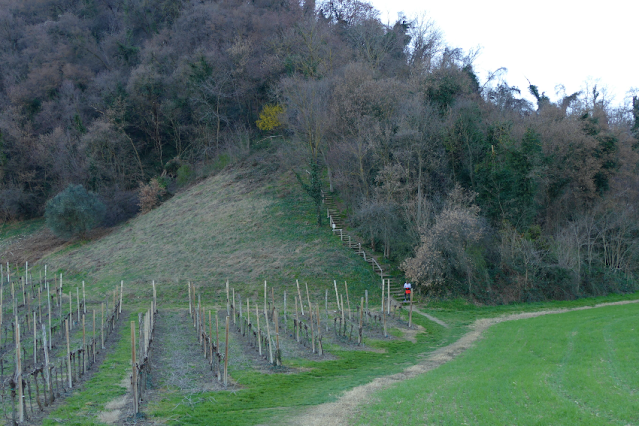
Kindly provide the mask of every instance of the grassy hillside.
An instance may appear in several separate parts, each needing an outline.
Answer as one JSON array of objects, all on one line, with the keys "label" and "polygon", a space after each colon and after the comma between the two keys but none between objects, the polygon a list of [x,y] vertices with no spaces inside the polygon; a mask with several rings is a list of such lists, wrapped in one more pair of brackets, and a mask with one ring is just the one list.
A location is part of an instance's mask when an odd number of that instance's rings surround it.
[{"label": "grassy hillside", "polygon": [[147,288],[152,279],[159,284],[162,297],[172,301],[183,288],[175,283],[190,281],[215,294],[224,287],[227,278],[234,287],[250,293],[257,292],[265,280],[277,287],[295,285],[295,279],[305,282],[317,292],[332,285],[332,280],[347,281],[353,289],[373,288],[380,281],[365,262],[339,243],[327,227],[317,228],[312,207],[291,173],[281,172],[275,162],[249,162],[233,170],[227,170],[180,193],[150,213],[136,218],[107,236],[88,244],[71,246],[40,261],[65,271],[70,279],[84,279],[100,290],[110,289],[121,280],[125,280],[125,289]]},{"label": "grassy hillside", "polygon": [[[295,286],[295,278],[307,283],[318,298],[335,280],[348,281],[352,300],[366,289],[377,289],[379,279],[363,260],[341,245],[326,227],[316,227],[311,204],[291,174],[278,169],[278,162],[261,159],[226,170],[182,192],[152,212],[136,218],[107,235],[87,242],[45,244],[49,240],[40,220],[6,227],[0,248],[6,253],[32,246],[31,241],[41,241],[40,260],[34,271],[46,264],[64,273],[66,286],[86,279],[89,295],[98,296],[125,280],[125,317],[134,320],[149,301],[151,279],[158,283],[160,317],[165,314],[168,322],[182,311],[168,308],[186,304],[185,281],[194,281],[203,293],[207,310],[221,304],[226,279],[244,296],[260,296],[264,279],[279,290]],[[633,323],[639,313],[639,304],[560,314],[492,326],[475,348],[438,369],[379,394],[372,403],[362,408],[362,424],[550,424],[566,418],[565,424],[636,423],[637,402],[632,400],[639,379],[635,370],[637,337]],[[144,411],[150,420],[168,424],[284,424],[307,410],[309,406],[337,400],[345,391],[378,377],[399,372],[462,335],[475,319],[544,308],[571,307],[638,297],[629,295],[577,301],[491,307],[476,306],[458,300],[431,304],[431,312],[451,325],[448,329],[417,315],[413,316],[420,329],[412,340],[400,338],[405,330],[391,329],[392,339],[366,338],[366,344],[372,351],[353,350],[349,345],[326,344],[332,357],[322,361],[293,353],[285,359],[288,375],[265,369],[261,360],[248,362],[254,351],[231,337],[230,376],[238,383],[232,392],[218,392],[202,387],[190,391],[156,382]],[[112,402],[125,395],[128,373],[129,331],[125,325],[95,375],[51,413],[44,424],[96,424]],[[159,369],[168,367],[161,361],[198,346],[194,333],[166,329],[157,333]],[[180,330],[191,330],[188,319]],[[184,337],[175,348],[172,341]],[[373,304],[377,292],[370,293]]]},{"label": "grassy hillside", "polygon": [[361,409],[362,416],[355,424],[378,425],[440,424],[445,425],[469,424],[480,425],[509,424],[635,424],[639,420],[636,393],[639,386],[639,374],[636,368],[639,358],[636,350],[639,340],[636,323],[639,315],[639,304],[629,304],[507,322],[491,327],[477,346],[440,368],[377,394],[373,403]]}]

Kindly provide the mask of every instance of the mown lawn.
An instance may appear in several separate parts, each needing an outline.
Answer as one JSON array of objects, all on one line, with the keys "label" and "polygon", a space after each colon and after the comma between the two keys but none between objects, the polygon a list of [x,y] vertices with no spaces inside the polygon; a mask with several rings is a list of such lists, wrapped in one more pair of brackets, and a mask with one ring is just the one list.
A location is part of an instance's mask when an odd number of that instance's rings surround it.
[{"label": "mown lawn", "polygon": [[510,424],[529,425],[604,425],[615,424],[626,425],[639,423],[639,400],[636,395],[639,388],[639,303],[572,312],[502,323],[489,328],[476,346],[453,361],[433,371],[378,393],[369,405],[362,407],[355,425],[459,425],[463,424],[482,425]]}]

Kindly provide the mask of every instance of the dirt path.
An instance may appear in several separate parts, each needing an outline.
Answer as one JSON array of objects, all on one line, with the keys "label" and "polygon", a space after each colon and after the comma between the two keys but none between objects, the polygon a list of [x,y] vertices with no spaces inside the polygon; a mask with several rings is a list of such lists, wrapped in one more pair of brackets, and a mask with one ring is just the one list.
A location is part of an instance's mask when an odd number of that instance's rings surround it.
[{"label": "dirt path", "polygon": [[215,389],[213,375],[197,341],[197,334],[193,327],[191,319],[187,310],[162,310],[156,323],[154,346],[154,356],[152,360],[152,369],[154,373],[151,386],[154,390],[170,388],[177,389],[186,393],[200,392]]},{"label": "dirt path", "polygon": [[415,312],[440,325],[444,327],[445,328],[449,328],[449,325],[447,324],[443,321],[429,314],[423,312],[413,306],[413,312]]},{"label": "dirt path", "polygon": [[481,336],[486,329],[495,324],[503,322],[537,317],[541,316],[602,307],[606,306],[638,303],[639,300],[598,304],[599,305],[567,309],[562,309],[516,314],[495,318],[476,320],[471,327],[471,331],[467,333],[455,342],[434,352],[419,364],[406,368],[403,372],[375,379],[368,384],[356,387],[346,393],[336,402],[322,404],[311,408],[304,414],[289,421],[290,425],[310,426],[315,425],[319,426],[342,425],[348,424],[349,419],[357,415],[357,407],[362,403],[369,400],[371,394],[399,382],[413,378],[420,374],[430,371],[450,361],[471,347]]}]

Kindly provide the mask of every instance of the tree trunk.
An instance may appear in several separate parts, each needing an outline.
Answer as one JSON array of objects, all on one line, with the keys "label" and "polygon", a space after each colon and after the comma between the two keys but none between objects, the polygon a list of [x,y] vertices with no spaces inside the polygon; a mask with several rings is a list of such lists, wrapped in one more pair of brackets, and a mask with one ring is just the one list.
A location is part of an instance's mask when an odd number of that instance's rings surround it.
[{"label": "tree trunk", "polygon": [[421,149],[418,154],[418,169],[417,200],[418,204],[417,209],[417,227],[421,226],[422,220],[422,196],[423,198],[422,189],[422,161],[423,163]]}]

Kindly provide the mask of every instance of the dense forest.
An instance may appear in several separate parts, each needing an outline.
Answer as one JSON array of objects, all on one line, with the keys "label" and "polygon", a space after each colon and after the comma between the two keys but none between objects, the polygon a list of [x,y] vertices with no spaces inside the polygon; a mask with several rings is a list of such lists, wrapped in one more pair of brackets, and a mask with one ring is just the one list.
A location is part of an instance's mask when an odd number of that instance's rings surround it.
[{"label": "dense forest", "polygon": [[[317,202],[321,185],[339,194],[354,226],[369,245],[396,263],[422,290],[438,296],[461,295],[484,303],[566,298],[634,290],[639,258],[639,99],[626,108],[612,107],[596,85],[574,94],[560,93],[554,101],[533,84],[524,89],[509,86],[501,69],[480,82],[472,66],[477,54],[448,46],[434,23],[423,19],[401,19],[391,25],[383,24],[373,6],[359,0],[295,1],[286,0],[222,1],[197,0],[0,0],[0,220],[14,220],[44,215],[45,202],[73,183],[98,194],[106,207],[103,226],[111,226],[153,206],[147,199],[204,174],[208,169],[244,158],[268,141],[279,141],[283,162],[297,173],[301,184]],[[531,94],[537,102],[528,102],[522,91]]]}]

